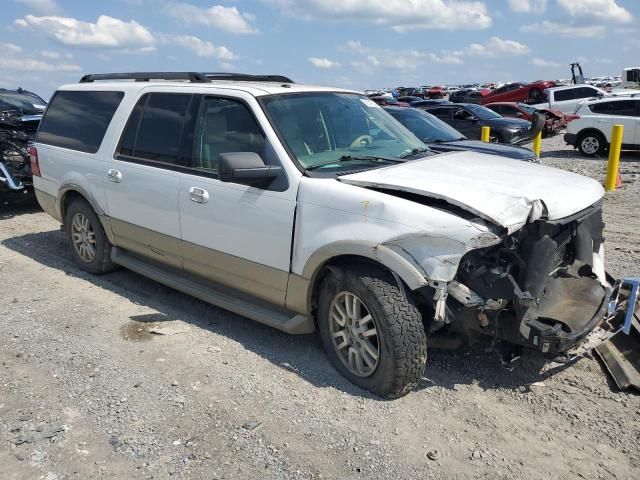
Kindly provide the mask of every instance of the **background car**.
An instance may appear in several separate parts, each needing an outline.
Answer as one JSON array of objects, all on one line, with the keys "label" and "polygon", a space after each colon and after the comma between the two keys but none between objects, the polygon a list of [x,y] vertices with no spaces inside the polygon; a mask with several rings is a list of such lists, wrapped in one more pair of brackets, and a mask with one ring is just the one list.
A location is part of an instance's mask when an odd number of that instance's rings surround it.
[{"label": "background car", "polygon": [[388,105],[392,105],[400,107],[409,107],[409,103],[404,102],[400,101],[395,98],[391,96],[371,96],[370,99],[379,105],[384,106]]},{"label": "background car", "polygon": [[557,134],[560,130],[564,129],[574,116],[572,115],[566,115],[558,111],[543,108],[537,109],[527,104],[514,102],[497,102],[484,105],[488,108],[505,117],[518,118],[533,121],[536,112],[540,112],[544,114],[546,118],[545,125],[543,132],[543,136],[551,136]]},{"label": "background car", "polygon": [[589,156],[604,155],[610,145],[612,126],[616,124],[624,125],[622,144],[623,149],[640,150],[640,97],[603,97],[605,98],[584,102],[576,111],[577,118],[568,125],[567,132],[564,137],[566,143],[576,148],[583,154]]},{"label": "background car", "polygon": [[16,193],[21,194],[31,192],[32,178],[31,166],[27,152],[28,146],[34,139],[47,102],[34,93],[19,88],[15,90],[0,89],[0,194],[6,195]]},{"label": "background car", "polygon": [[435,116],[421,109],[408,109],[389,106],[383,108],[433,150],[438,153],[457,151],[472,151],[480,153],[497,155],[523,161],[540,163],[533,151],[522,147],[483,142],[476,140],[471,140]]},{"label": "background car", "polygon": [[528,83],[520,82],[509,83],[490,91],[483,99],[482,104],[498,102],[527,102],[534,103],[542,101],[545,89],[550,88],[555,86],[555,82],[551,81],[545,81],[542,80]]},{"label": "background car", "polygon": [[424,99],[420,97],[408,95],[406,96],[401,96],[397,97],[398,101],[407,103],[412,104],[413,102],[420,101],[424,101]]},{"label": "background car", "polygon": [[428,112],[436,116],[463,134],[467,138],[480,140],[483,125],[490,127],[490,141],[498,143],[517,144],[530,142],[544,126],[544,117],[532,128],[532,122],[514,118],[506,118],[483,106],[474,104],[444,104],[423,108]]},{"label": "background car", "polygon": [[490,90],[465,89],[454,92],[449,95],[449,100],[454,103],[469,103],[482,104],[482,101],[489,91]]},{"label": "background car", "polygon": [[410,106],[418,108],[433,105],[449,104],[452,103],[448,100],[442,99],[430,99],[426,100],[421,100],[410,102]]}]

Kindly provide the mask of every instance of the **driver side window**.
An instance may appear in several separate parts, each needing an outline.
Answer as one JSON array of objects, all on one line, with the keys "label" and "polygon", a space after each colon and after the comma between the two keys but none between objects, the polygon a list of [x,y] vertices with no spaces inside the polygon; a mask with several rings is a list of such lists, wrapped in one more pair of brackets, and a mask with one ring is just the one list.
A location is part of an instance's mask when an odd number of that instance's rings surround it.
[{"label": "driver side window", "polygon": [[218,171],[219,155],[223,153],[236,152],[251,152],[264,155],[265,138],[252,114],[244,104],[236,100],[217,98],[205,98],[201,110],[196,129],[196,142],[194,152],[194,169],[201,170],[217,175]]}]

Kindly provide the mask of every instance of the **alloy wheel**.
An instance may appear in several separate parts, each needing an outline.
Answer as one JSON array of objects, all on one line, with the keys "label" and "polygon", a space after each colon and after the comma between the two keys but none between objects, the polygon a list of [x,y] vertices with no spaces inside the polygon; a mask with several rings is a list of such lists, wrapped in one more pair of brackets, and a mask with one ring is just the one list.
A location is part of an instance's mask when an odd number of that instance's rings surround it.
[{"label": "alloy wheel", "polygon": [[71,225],[71,235],[74,248],[79,257],[86,263],[91,263],[96,257],[97,246],[95,233],[91,224],[90,220],[84,213],[78,212],[73,217]]},{"label": "alloy wheel", "polygon": [[595,137],[591,136],[587,136],[582,140],[581,145],[583,152],[589,155],[593,155],[596,154],[600,147],[600,141]]},{"label": "alloy wheel", "polygon": [[364,303],[355,295],[346,291],[337,294],[332,301],[329,312],[330,333],[332,344],[339,359],[352,374],[361,377],[369,377],[374,373],[379,363],[380,353],[380,345],[378,331],[375,321]]}]

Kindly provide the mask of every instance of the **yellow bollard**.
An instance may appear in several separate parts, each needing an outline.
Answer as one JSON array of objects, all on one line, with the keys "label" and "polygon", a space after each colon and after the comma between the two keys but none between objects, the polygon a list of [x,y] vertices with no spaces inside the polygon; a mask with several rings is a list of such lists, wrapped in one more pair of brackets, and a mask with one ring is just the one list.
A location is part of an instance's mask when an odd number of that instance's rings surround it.
[{"label": "yellow bollard", "polygon": [[490,127],[486,126],[483,126],[481,130],[481,141],[488,143],[489,143],[490,139]]},{"label": "yellow bollard", "polygon": [[621,148],[624,126],[616,123],[612,128],[611,139],[609,150],[609,155],[607,171],[605,182],[605,188],[607,192],[615,191],[616,187],[616,180],[618,173]]},{"label": "yellow bollard", "polygon": [[536,155],[537,158],[540,158],[541,148],[542,134],[541,130],[534,139],[533,144],[533,151]]}]

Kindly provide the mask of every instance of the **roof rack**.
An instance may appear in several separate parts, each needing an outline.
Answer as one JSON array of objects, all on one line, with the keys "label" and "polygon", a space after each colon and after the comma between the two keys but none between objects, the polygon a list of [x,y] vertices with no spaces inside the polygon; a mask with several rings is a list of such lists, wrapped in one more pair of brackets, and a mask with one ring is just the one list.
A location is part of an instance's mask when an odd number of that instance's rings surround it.
[{"label": "roof rack", "polygon": [[296,83],[291,79],[282,75],[258,75],[238,73],[216,72],[208,72],[203,74],[211,80],[249,81],[258,82],[294,83]]},{"label": "roof rack", "polygon": [[137,82],[147,82],[151,80],[187,80],[193,83],[208,83],[214,80],[245,81],[260,82],[294,83],[293,80],[281,75],[256,75],[237,73],[215,72],[210,73],[188,72],[135,72],[131,73],[115,73],[93,74],[84,75],[78,83],[90,83],[95,81],[108,80],[134,80]]},{"label": "roof rack", "polygon": [[152,79],[163,80],[188,80],[193,83],[206,83],[210,82],[210,79],[201,73],[193,72],[135,72],[131,73],[117,73],[91,74],[85,75],[81,78],[79,83],[89,83],[102,80],[134,80],[139,82],[148,81]]}]

